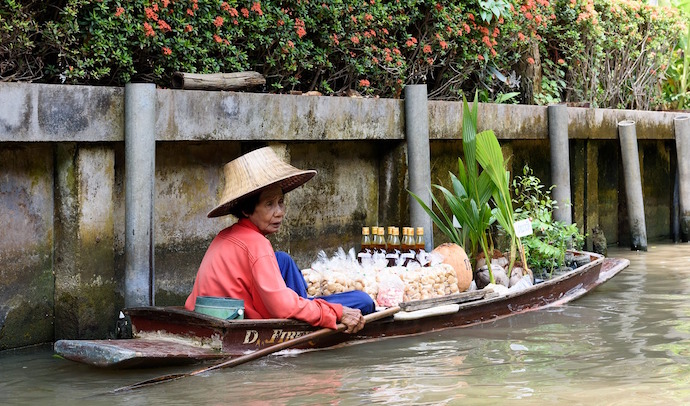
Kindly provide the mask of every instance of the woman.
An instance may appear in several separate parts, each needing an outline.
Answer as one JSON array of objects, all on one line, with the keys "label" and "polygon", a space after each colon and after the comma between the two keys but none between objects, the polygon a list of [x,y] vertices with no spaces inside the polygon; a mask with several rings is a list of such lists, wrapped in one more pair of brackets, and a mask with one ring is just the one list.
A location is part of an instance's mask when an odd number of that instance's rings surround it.
[{"label": "woman", "polygon": [[285,253],[275,253],[267,236],[278,231],[285,215],[284,194],[307,182],[317,173],[312,170],[300,170],[280,160],[271,148],[265,147],[246,154],[226,164],[224,168],[225,186],[221,203],[209,213],[209,218],[232,214],[239,219],[237,223],[221,231],[211,243],[200,265],[192,291],[185,304],[185,309],[194,310],[197,296],[228,297],[245,300],[245,315],[249,318],[295,318],[316,326],[335,328],[338,320],[347,326],[346,332],[355,333],[364,327],[363,313],[374,312],[374,303],[365,292],[356,291],[309,300],[306,294],[306,284],[299,269],[292,259]]}]

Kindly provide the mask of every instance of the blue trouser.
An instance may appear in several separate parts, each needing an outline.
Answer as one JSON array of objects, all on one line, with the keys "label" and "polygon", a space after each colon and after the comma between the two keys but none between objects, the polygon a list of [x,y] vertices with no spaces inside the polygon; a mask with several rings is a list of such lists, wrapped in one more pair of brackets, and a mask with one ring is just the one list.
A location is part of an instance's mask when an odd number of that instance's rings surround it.
[{"label": "blue trouser", "polygon": [[[307,284],[299,268],[292,258],[285,252],[278,251],[275,254],[282,276],[287,286],[293,290],[300,296],[304,298],[309,298],[307,292]],[[375,312],[375,304],[369,295],[364,292],[357,290],[353,291],[338,293],[332,295],[317,297],[330,303],[337,303],[352,308],[359,309],[364,315]]]}]

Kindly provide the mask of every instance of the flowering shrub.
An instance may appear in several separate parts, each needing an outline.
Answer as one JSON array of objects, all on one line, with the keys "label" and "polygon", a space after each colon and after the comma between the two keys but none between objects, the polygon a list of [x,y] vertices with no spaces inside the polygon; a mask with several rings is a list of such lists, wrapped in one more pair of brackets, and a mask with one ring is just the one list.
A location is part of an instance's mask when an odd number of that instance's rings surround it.
[{"label": "flowering shrub", "polygon": [[[564,66],[570,67],[566,78],[567,86],[563,101],[586,101],[600,107],[639,109],[649,109],[662,103],[661,83],[664,79],[671,55],[681,33],[685,31],[684,24],[676,10],[646,5],[636,1],[568,0],[559,0],[556,6],[560,38],[567,39],[558,43],[564,52]],[[559,36],[549,35],[551,39]],[[571,32],[565,27],[572,27]]]},{"label": "flowering shrub", "polygon": [[[463,93],[479,90],[483,101],[503,100],[532,80],[536,102],[567,101],[588,101],[603,107],[639,108],[656,100],[645,96],[658,94],[658,83],[666,68],[663,62],[678,37],[678,16],[661,7],[653,8],[622,0],[395,0],[336,0],[322,1],[292,0],[67,0],[43,2],[8,0],[0,8],[2,20],[0,51],[9,61],[0,67],[1,80],[23,79],[51,82],[120,85],[133,81],[145,81],[168,87],[174,72],[210,73],[255,70],[267,78],[266,91],[275,92],[317,90],[326,94],[344,94],[354,90],[369,96],[399,97],[406,84],[427,82],[431,99],[460,100]],[[23,62],[25,75],[11,76]]]}]

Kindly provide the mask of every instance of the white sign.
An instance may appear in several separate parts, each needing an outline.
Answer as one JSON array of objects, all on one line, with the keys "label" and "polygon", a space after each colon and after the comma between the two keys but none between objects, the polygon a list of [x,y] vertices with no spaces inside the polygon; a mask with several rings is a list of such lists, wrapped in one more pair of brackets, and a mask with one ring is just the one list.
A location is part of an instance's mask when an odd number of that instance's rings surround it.
[{"label": "white sign", "polygon": [[460,224],[455,215],[454,214],[452,220],[453,224],[453,228],[454,227],[459,229],[462,228],[461,224]]},{"label": "white sign", "polygon": [[528,218],[524,220],[518,221],[514,223],[514,227],[516,235],[519,238],[529,235],[533,233],[531,222]]}]

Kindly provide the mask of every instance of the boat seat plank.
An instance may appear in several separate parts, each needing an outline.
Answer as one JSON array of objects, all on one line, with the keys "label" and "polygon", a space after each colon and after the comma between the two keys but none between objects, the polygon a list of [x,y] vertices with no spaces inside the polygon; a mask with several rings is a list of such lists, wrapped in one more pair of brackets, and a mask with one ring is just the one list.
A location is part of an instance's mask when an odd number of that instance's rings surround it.
[{"label": "boat seat plank", "polygon": [[483,299],[493,294],[493,290],[489,289],[484,289],[482,290],[477,290],[464,292],[440,297],[418,300],[404,302],[399,304],[402,310],[408,312],[427,309],[429,308],[451,304],[458,304]]}]

